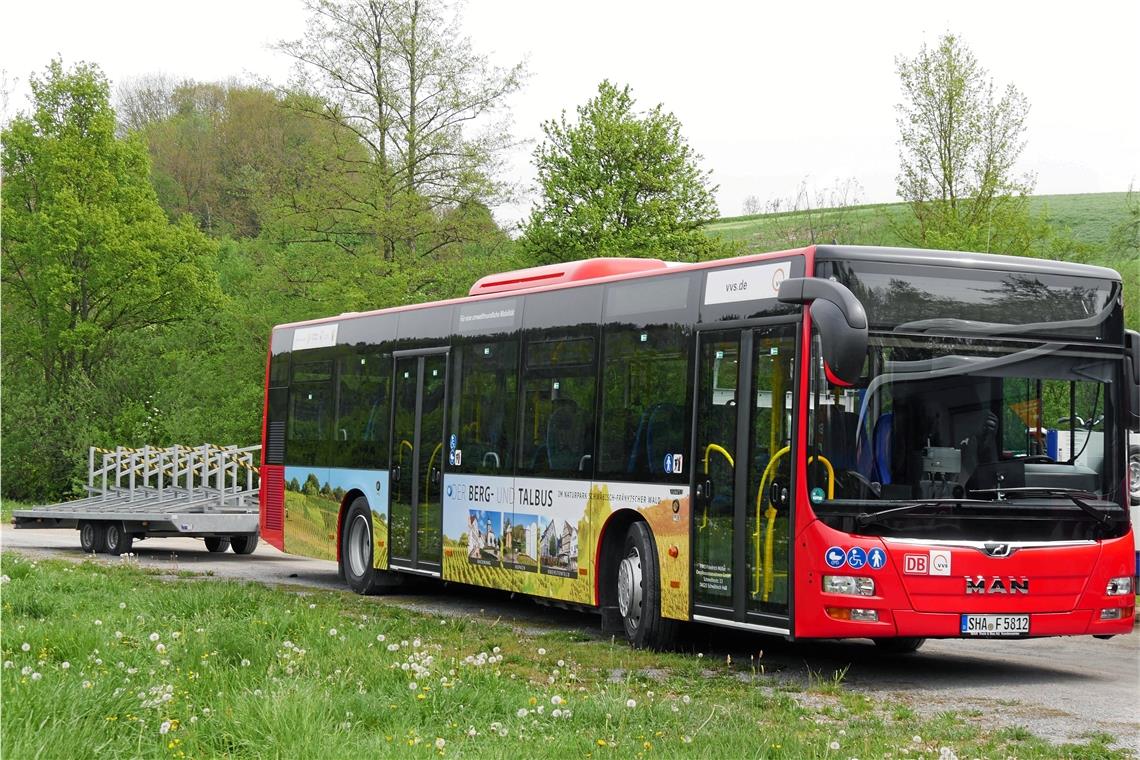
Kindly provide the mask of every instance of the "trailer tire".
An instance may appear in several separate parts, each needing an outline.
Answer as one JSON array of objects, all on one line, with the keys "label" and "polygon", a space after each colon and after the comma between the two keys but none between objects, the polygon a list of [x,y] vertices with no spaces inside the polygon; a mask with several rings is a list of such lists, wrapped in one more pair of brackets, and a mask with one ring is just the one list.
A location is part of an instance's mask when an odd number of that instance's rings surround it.
[{"label": "trailer tire", "polygon": [[258,534],[252,534],[234,535],[229,538],[229,544],[235,554],[244,555],[252,554],[256,549],[259,543]]},{"label": "trailer tire", "polygon": [[106,527],[99,522],[85,521],[79,524],[80,541],[81,547],[84,553],[101,553],[105,551],[106,535]]},{"label": "trailer tire", "polygon": [[223,536],[210,536],[203,539],[208,552],[213,553],[223,553],[232,546],[230,538]]},{"label": "trailer tire", "polygon": [[404,578],[400,575],[375,568],[372,514],[366,498],[358,497],[350,504],[342,523],[339,550],[339,568],[349,588],[361,595],[375,595],[399,586]]},{"label": "trailer tire", "polygon": [[107,554],[114,556],[119,556],[125,553],[129,553],[132,549],[134,538],[133,534],[126,531],[123,523],[116,521],[106,523],[105,534],[105,550]]},{"label": "trailer tire", "polygon": [[635,521],[629,526],[615,579],[617,600],[627,639],[633,647],[659,650],[670,649],[674,644],[678,630],[678,621],[664,619],[661,613],[660,573],[656,546],[649,526],[643,521]]}]

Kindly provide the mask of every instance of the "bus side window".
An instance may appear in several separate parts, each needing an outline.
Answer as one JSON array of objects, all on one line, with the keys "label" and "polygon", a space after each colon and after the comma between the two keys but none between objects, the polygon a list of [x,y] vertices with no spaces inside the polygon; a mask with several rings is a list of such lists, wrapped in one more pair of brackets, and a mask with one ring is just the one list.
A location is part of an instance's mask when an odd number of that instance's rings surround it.
[{"label": "bus side window", "polygon": [[370,469],[384,467],[387,460],[388,412],[390,404],[389,389],[391,370],[391,359],[376,352],[359,353],[354,351],[337,359],[337,376],[339,391],[335,440],[336,452],[334,465]]},{"label": "bus side window", "polygon": [[673,472],[674,456],[683,454],[687,437],[687,397],[689,370],[687,351],[687,333],[674,326],[639,327],[614,325],[605,329],[604,346],[600,456],[598,476],[625,479],[668,479],[687,480],[688,471]]},{"label": "bus side window", "polygon": [[289,415],[287,430],[286,461],[291,464],[308,465],[325,465],[334,422],[332,367],[331,359],[305,362],[294,362],[290,392]]},{"label": "bus side window", "polygon": [[523,383],[523,415],[520,440],[519,473],[546,475],[585,479],[592,478],[596,375],[595,340],[593,336],[529,340],[526,350],[526,364]]},{"label": "bus side window", "polygon": [[494,342],[475,342],[453,348],[451,404],[449,418],[449,440],[453,435],[458,458],[449,453],[448,469],[454,472],[510,475],[513,468],[517,409],[518,340],[505,340]]}]

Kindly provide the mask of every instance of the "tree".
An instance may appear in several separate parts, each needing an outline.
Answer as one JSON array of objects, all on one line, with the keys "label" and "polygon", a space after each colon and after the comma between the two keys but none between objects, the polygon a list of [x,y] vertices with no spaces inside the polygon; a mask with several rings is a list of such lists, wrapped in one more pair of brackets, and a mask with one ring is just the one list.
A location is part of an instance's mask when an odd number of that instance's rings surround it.
[{"label": "tree", "polygon": [[188,222],[169,224],[149,184],[149,166],[145,146],[138,140],[116,138],[107,82],[97,67],[81,64],[67,73],[57,59],[50,64],[44,76],[30,78],[35,108],[32,117],[17,117],[3,133],[3,281],[6,301],[11,305],[16,322],[5,324],[5,353],[36,364],[45,394],[71,386],[79,379],[90,383],[124,336],[159,328],[196,314],[213,294],[205,262],[212,245]]},{"label": "tree", "polygon": [[313,239],[331,240],[346,248],[372,247],[388,261],[405,252],[413,263],[454,242],[470,240],[471,231],[445,212],[472,201],[492,205],[509,196],[510,186],[499,177],[501,156],[511,143],[504,124],[498,119],[507,98],[519,88],[524,71],[521,64],[505,70],[490,66],[459,33],[457,16],[447,14],[442,0],[306,0],[310,16],[305,38],[281,42],[277,48],[297,62],[295,88],[318,95],[320,100],[297,100],[293,104],[299,111],[353,133],[357,139],[337,156],[345,179],[327,196],[303,198],[294,204],[295,220]]},{"label": "tree", "polygon": [[1024,130],[1030,105],[1024,95],[1010,84],[995,101],[995,84],[967,46],[955,35],[946,33],[932,50],[924,44],[915,58],[896,57],[896,67],[904,98],[896,107],[898,115],[900,169],[897,179],[898,193],[912,208],[915,223],[900,231],[904,238],[919,246],[991,251],[1018,254],[1027,254],[1041,229],[1029,217],[1027,196],[1033,191],[1034,179],[1029,175],[1017,175],[1014,167],[1025,145]]},{"label": "tree", "polygon": [[207,264],[212,245],[189,221],[171,225],[157,202],[148,180],[149,168],[145,146],[137,139],[117,139],[108,83],[96,66],[81,64],[68,71],[56,59],[42,76],[30,77],[34,112],[16,117],[3,131],[2,250],[3,324],[4,494],[16,498],[40,498],[68,493],[81,469],[88,444],[131,443],[135,437],[150,434],[158,420],[149,398],[160,364],[153,360],[153,345],[168,327],[209,309],[217,290]]},{"label": "tree", "polygon": [[665,255],[696,259],[713,245],[701,227],[718,216],[709,174],[698,166],[701,159],[682,136],[680,121],[659,104],[645,113],[637,113],[631,89],[603,81],[596,96],[577,108],[577,122],[569,121],[564,111],[559,119],[543,123],[544,141],[533,153],[542,195],[525,226],[525,246],[543,261],[562,261],[597,256],[642,256]]}]

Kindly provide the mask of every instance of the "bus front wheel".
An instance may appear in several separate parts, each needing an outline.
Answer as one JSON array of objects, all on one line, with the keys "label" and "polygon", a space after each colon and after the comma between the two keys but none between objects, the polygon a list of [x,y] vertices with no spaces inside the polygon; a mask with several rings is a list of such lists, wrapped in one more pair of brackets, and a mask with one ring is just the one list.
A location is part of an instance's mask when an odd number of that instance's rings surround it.
[{"label": "bus front wheel", "polygon": [[676,637],[677,622],[663,618],[661,612],[661,593],[659,564],[654,540],[647,523],[636,521],[629,526],[616,576],[616,595],[627,638],[634,648],[665,649],[671,647]]},{"label": "bus front wheel", "polygon": [[882,638],[873,640],[878,649],[883,652],[889,654],[908,654],[916,651],[925,643],[925,638],[913,637],[897,637],[895,638]]}]

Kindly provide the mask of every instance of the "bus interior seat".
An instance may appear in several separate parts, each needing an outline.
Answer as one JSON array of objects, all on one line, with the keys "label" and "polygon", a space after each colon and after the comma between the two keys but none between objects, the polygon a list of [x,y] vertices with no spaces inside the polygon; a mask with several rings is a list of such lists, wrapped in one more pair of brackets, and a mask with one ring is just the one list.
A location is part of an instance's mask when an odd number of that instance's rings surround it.
[{"label": "bus interior seat", "polygon": [[664,473],[664,458],[665,454],[683,453],[683,416],[681,408],[674,404],[662,402],[652,405],[643,413],[634,438],[634,444],[628,459],[627,472],[631,474],[645,474],[656,475]]},{"label": "bus interior seat", "polygon": [[556,402],[547,424],[546,445],[546,454],[549,467],[553,470],[578,470],[581,465],[582,457],[587,453],[583,446],[585,424],[577,403],[571,399],[561,399]]},{"label": "bus interior seat", "polygon": [[876,421],[871,436],[871,442],[867,443],[865,431],[861,429],[857,438],[856,457],[858,472],[871,481],[886,485],[891,484],[891,435],[893,427],[893,412],[884,412]]}]

